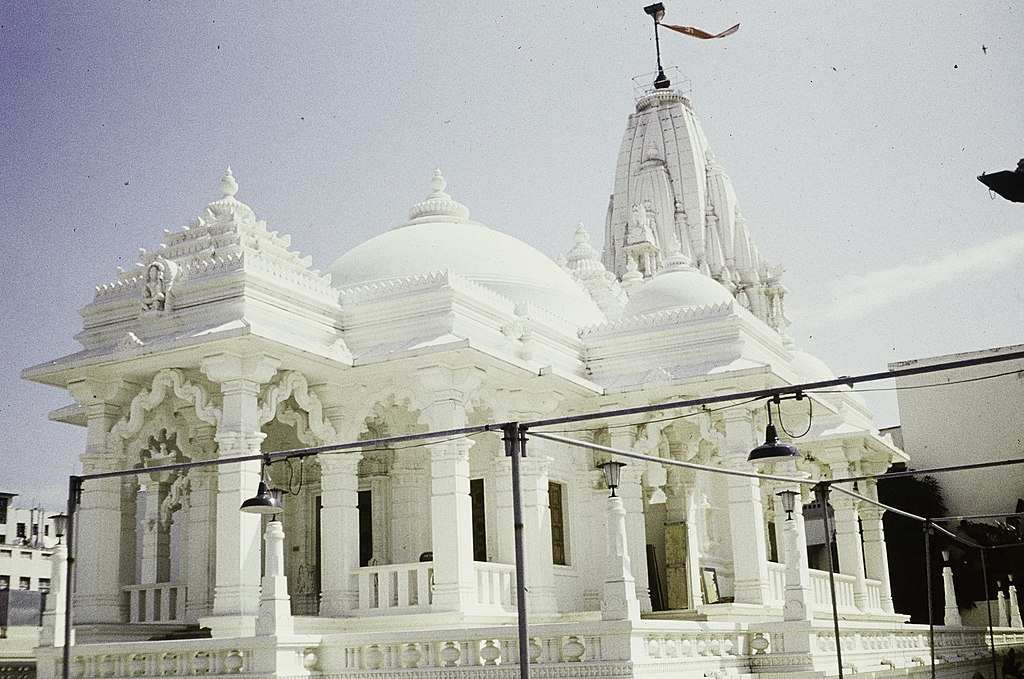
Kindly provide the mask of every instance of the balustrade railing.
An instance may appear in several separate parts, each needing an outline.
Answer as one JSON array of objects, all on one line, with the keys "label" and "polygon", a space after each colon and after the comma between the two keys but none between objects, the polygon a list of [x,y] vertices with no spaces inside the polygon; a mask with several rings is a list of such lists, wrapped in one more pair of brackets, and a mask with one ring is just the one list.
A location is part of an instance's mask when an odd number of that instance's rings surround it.
[{"label": "balustrade railing", "polygon": [[362,567],[357,570],[353,577],[357,580],[358,602],[357,613],[393,613],[402,611],[413,612],[417,609],[426,610],[432,602],[432,590],[434,570],[432,562],[416,562],[418,563],[396,564]]},{"label": "balustrade railing", "polygon": [[768,566],[771,603],[780,606],[784,605],[785,589],[785,565],[780,563],[769,562]]},{"label": "balustrade railing", "polygon": [[476,572],[477,594],[477,601],[480,605],[507,607],[515,608],[515,598],[514,594],[515,582],[515,567],[511,565],[485,562],[474,562],[474,568]]},{"label": "balustrade railing", "polygon": [[185,620],[187,586],[183,583],[152,583],[125,586],[122,590],[129,595],[128,622],[133,623],[179,623]]}]

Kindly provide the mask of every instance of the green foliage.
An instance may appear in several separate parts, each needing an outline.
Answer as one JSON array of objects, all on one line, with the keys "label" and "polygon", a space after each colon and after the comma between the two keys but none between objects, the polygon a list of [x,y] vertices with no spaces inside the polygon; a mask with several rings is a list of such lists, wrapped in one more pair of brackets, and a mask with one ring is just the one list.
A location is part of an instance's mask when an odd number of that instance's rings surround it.
[{"label": "green foliage", "polygon": [[[911,622],[928,624],[928,612],[924,523],[888,512],[883,516],[894,606],[897,612],[911,615]],[[883,503],[922,517],[938,517],[946,515],[946,507],[938,481],[933,477],[889,477],[884,475],[879,478],[878,489],[879,500]],[[941,549],[946,545],[940,534],[933,534],[931,541],[933,621],[941,625],[943,616],[941,569]],[[904,471],[905,467],[900,465],[889,471]]]}]

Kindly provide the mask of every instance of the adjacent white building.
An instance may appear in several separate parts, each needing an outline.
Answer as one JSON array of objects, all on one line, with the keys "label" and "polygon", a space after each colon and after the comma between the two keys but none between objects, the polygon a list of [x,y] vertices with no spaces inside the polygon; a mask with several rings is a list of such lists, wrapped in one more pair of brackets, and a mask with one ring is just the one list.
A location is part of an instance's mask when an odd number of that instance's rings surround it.
[{"label": "adjacent white building", "polygon": [[[628,119],[600,255],[580,225],[557,263],[512,236],[474,221],[438,171],[407,221],[349,250],[321,273],[256,216],[229,170],[203,213],[98,292],[83,312],[82,351],[24,371],[27,378],[66,389],[75,402],[52,417],[88,429],[85,473],[165,465],[626,407],[828,379],[829,369],[786,339],[782,270],[760,254],[728,176],[714,159],[686,95],[669,89],[647,92]],[[279,523],[237,511],[260,481],[260,461],[86,481],[78,513],[73,676],[514,676],[517,664],[511,464],[497,431],[420,443],[381,445],[270,465],[270,484],[290,490]],[[798,442],[804,458],[766,468],[794,481],[764,481],[633,460],[624,468],[618,503],[608,501],[598,453],[532,436],[521,464],[531,660],[540,676],[725,676],[836,671],[827,573],[810,567],[802,512],[787,520],[775,494],[794,488],[811,501],[805,480],[880,474],[905,455],[878,433],[861,399],[843,390],[782,403],[786,421],[807,424],[807,401],[814,401],[810,432]],[[893,610],[880,509],[833,491],[843,656],[851,671],[924,670],[928,636]],[[571,437],[645,455],[748,471],[747,453],[764,439],[765,403],[741,402],[724,407],[680,409],[567,427]],[[945,660],[963,670],[983,642],[981,634],[943,637]],[[52,634],[39,652],[41,678],[59,674],[61,634]],[[868,498],[876,492],[870,479],[856,486]]]},{"label": "adjacent white building", "polygon": [[[1021,415],[1024,410],[1024,359],[1020,359],[898,378],[896,384],[903,443],[916,468],[926,469],[944,466],[1014,459],[1020,458],[1024,445],[1024,427]],[[1018,501],[1024,498],[1024,468],[1017,465],[937,475],[950,516],[958,516],[1014,512]],[[1011,346],[911,360],[889,364],[891,370],[932,365],[1024,351],[1024,345]]]},{"label": "adjacent white building", "polygon": [[0,492],[0,590],[31,590],[48,591],[50,586],[50,558],[53,546],[57,543],[53,519],[57,512],[50,512],[40,507],[26,508],[14,506],[15,493]]}]

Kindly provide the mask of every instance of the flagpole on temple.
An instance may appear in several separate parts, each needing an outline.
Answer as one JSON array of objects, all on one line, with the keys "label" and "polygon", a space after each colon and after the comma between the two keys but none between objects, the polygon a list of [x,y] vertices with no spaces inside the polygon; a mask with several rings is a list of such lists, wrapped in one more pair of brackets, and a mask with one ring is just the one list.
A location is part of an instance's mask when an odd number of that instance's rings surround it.
[{"label": "flagpole on temple", "polygon": [[659,2],[645,7],[644,12],[651,16],[654,22],[654,27],[657,61],[657,75],[653,84],[655,89],[666,89],[671,85],[670,80],[665,76],[660,59],[660,46],[658,26],[665,13],[664,4]]}]

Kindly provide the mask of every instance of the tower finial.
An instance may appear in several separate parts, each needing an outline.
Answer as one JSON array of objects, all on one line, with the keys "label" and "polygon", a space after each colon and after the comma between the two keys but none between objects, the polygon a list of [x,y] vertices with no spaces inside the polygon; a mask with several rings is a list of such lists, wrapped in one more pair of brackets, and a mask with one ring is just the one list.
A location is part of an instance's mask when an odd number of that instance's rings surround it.
[{"label": "tower finial", "polygon": [[219,188],[226,199],[234,196],[238,189],[237,183],[233,177],[230,166],[228,166],[225,174],[220,183]]},{"label": "tower finial", "polygon": [[653,84],[655,89],[667,89],[671,83],[664,73],[660,58],[660,47],[658,27],[665,14],[665,6],[660,2],[644,7],[644,12],[651,16],[654,22],[657,63],[657,75]]}]

